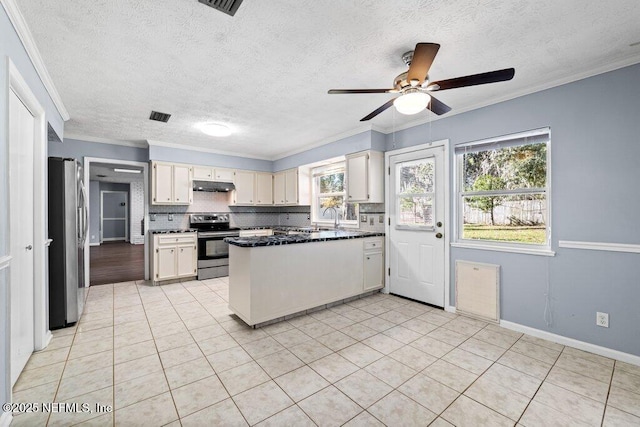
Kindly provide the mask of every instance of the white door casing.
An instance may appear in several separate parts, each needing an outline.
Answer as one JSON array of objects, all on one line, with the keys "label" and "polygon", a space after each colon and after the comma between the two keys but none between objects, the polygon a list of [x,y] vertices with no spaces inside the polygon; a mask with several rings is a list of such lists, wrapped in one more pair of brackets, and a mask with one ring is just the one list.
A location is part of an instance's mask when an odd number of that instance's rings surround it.
[{"label": "white door casing", "polygon": [[[149,280],[149,255],[148,248],[150,247],[149,234],[149,205],[151,196],[149,195],[150,191],[149,181],[150,177],[149,172],[149,163],[144,162],[121,160],[104,158],[84,157],[84,183],[90,182],[90,171],[91,163],[106,163],[116,165],[141,167],[143,171],[144,211],[144,229],[143,229],[145,240],[144,260],[145,280]],[[84,265],[85,283],[87,287],[90,285],[90,239],[86,239],[84,254]],[[87,193],[87,200],[91,200],[90,191],[90,187],[88,184],[85,189]]]},{"label": "white door casing", "polygon": [[[448,232],[449,192],[448,151],[447,141],[441,141],[386,153],[387,175],[387,208],[390,215],[386,225],[387,245],[387,282],[386,291],[448,309],[449,299],[449,273]],[[421,184],[409,186],[412,180],[400,176],[403,171],[407,174],[420,169],[420,174],[424,179],[415,181]],[[413,204],[409,201],[422,202]]]},{"label": "white door casing", "polygon": [[10,123],[9,167],[11,184],[10,199],[10,218],[11,240],[10,248],[12,256],[10,297],[11,303],[11,384],[15,384],[35,347],[34,306],[34,202],[33,194],[34,180],[34,116],[11,89],[10,92],[9,119]]}]

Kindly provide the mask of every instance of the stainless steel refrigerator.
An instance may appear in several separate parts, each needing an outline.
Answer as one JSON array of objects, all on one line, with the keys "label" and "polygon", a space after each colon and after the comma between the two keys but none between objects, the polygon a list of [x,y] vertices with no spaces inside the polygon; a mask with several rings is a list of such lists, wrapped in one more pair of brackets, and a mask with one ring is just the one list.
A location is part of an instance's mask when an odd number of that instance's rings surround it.
[{"label": "stainless steel refrigerator", "polygon": [[48,215],[49,237],[53,240],[49,248],[49,329],[56,329],[74,325],[79,319],[84,308],[85,292],[84,249],[87,236],[88,218],[86,193],[83,181],[83,169],[81,163],[75,159],[50,157],[48,163]]}]

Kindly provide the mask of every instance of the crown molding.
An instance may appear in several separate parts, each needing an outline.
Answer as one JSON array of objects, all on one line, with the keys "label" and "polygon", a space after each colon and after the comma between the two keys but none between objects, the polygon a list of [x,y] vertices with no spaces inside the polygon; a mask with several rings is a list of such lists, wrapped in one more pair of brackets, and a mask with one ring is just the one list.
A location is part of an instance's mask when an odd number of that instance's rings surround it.
[{"label": "crown molding", "polygon": [[272,159],[268,157],[258,156],[235,152],[220,150],[211,149],[203,147],[184,145],[156,140],[147,140],[149,147],[154,146],[178,149],[194,151],[215,154],[237,157],[254,159],[261,160],[271,161]]},{"label": "crown molding", "polygon": [[44,62],[26,22],[15,1],[16,0],[0,0],[0,2],[5,10],[35,69],[38,75],[55,106],[64,121],[70,120],[70,116],[52,79],[46,68]]},{"label": "crown molding", "polygon": [[362,133],[373,130],[381,132],[381,128],[377,126],[374,127],[372,124],[367,124],[332,136],[310,144],[285,152],[279,154],[273,157],[271,160],[278,160],[316,148]]},{"label": "crown molding", "polygon": [[75,134],[65,133],[65,136],[63,142],[70,139],[82,141],[99,143],[106,144],[125,146],[137,148],[146,148],[149,146],[145,140],[120,140],[87,136],[79,135]]}]

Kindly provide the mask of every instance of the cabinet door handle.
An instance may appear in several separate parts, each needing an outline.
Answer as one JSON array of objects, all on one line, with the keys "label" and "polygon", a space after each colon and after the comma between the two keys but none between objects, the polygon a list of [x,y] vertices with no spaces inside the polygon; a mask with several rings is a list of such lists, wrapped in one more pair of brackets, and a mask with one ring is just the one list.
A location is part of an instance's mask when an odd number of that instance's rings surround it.
[{"label": "cabinet door handle", "polygon": [[367,256],[367,260],[370,260],[370,258],[371,257]]},{"label": "cabinet door handle", "polygon": [[175,252],[173,251],[175,250],[171,249],[171,253]]},{"label": "cabinet door handle", "polygon": [[181,252],[185,251],[183,250],[185,249],[181,248]]}]

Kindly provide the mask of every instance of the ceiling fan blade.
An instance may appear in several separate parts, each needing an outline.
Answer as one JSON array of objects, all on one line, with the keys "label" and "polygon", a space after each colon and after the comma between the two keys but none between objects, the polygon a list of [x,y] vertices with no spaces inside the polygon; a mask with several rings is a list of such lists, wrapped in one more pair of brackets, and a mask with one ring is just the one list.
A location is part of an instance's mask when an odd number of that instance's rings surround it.
[{"label": "ceiling fan blade", "polygon": [[328,94],[357,94],[378,93],[388,93],[395,90],[393,89],[332,89],[328,91]]},{"label": "ceiling fan blade", "polygon": [[444,90],[469,86],[479,85],[498,82],[511,80],[514,76],[515,72],[515,68],[512,68],[499,70],[466,76],[432,82],[426,88],[433,91],[440,90]]},{"label": "ceiling fan blade", "polygon": [[393,103],[396,98],[395,98],[388,101],[384,104],[360,120],[361,121],[367,121],[373,118],[393,105]]},{"label": "ceiling fan blade", "polygon": [[427,105],[427,109],[438,115],[441,115],[446,113],[450,111],[451,107],[448,106],[437,99],[431,95],[430,96],[431,98],[429,104]]},{"label": "ceiling fan blade", "polygon": [[417,80],[420,84],[424,81],[427,75],[440,46],[439,44],[431,43],[418,43],[415,48],[407,76],[407,81]]}]

